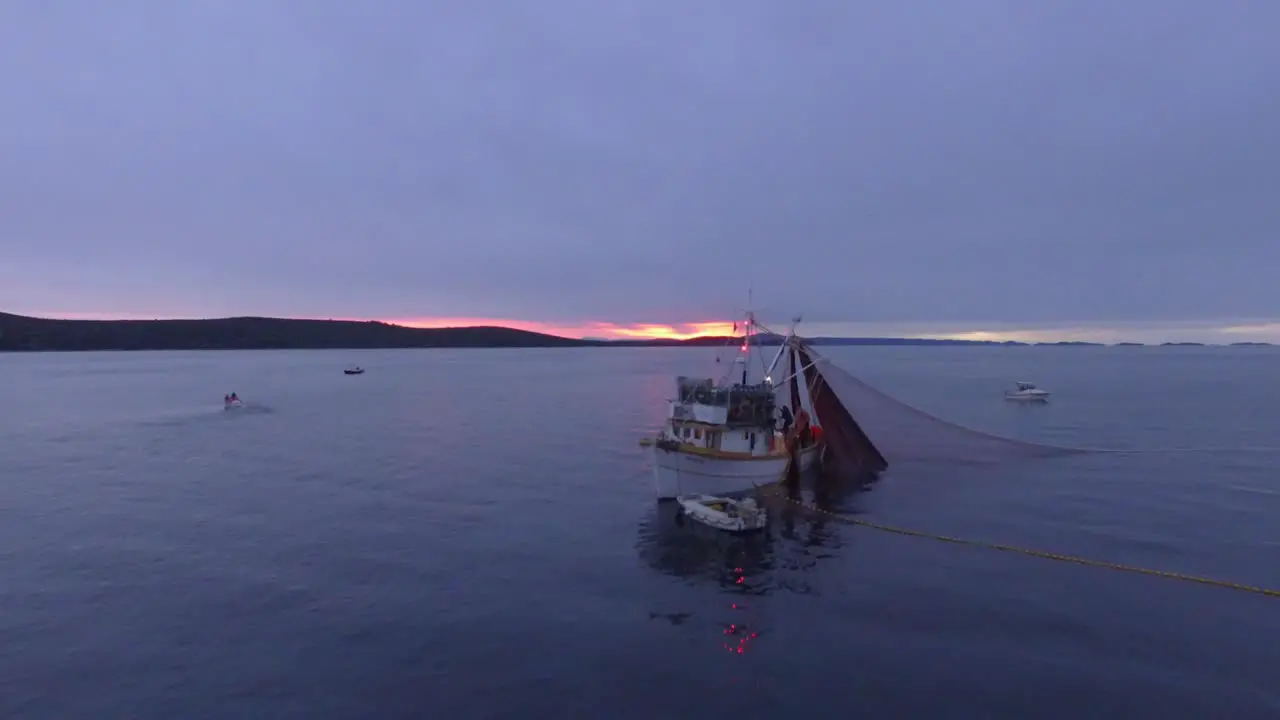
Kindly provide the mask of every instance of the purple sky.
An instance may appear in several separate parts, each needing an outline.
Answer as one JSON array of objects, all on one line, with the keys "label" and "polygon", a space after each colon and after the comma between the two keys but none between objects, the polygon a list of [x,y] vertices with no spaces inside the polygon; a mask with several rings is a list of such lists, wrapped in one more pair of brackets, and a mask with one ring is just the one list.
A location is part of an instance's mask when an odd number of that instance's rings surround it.
[{"label": "purple sky", "polygon": [[1099,332],[1113,326],[1147,337],[1207,332],[1224,325],[1260,326],[1233,338],[1280,337],[1280,222],[1280,2],[1222,0],[855,2],[549,0],[545,2],[290,0],[17,0],[0,4],[0,310],[32,313],[173,316],[246,314],[391,318],[482,317],[578,326],[591,322],[675,324],[733,318],[750,284],[775,321],[798,312],[826,327],[933,333],[972,330]]}]

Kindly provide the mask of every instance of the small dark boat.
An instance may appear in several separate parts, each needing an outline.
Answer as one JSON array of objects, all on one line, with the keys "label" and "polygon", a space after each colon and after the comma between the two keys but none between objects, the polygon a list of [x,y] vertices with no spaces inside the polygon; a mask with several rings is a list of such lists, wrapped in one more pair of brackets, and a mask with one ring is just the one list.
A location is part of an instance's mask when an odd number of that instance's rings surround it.
[{"label": "small dark boat", "polygon": [[365,373],[364,369],[358,366],[352,366],[344,369],[344,375],[359,375]]}]

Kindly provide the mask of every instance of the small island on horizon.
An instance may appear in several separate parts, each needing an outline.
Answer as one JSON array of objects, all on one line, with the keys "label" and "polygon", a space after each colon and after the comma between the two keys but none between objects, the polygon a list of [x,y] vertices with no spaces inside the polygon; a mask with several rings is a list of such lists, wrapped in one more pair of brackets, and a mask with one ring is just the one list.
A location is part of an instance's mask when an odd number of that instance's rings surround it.
[{"label": "small island on horizon", "polygon": [[[439,328],[416,328],[382,322],[254,317],[153,320],[73,320],[30,317],[0,312],[0,352],[79,351],[328,349],[497,348],[642,347],[715,347],[741,339],[727,336],[702,336],[686,339],[642,339],[571,338],[505,327],[487,326]],[[806,337],[812,345],[847,346],[1042,346],[1100,347],[1105,343],[1070,341],[1033,343],[1013,341],[878,337]],[[778,345],[783,338],[775,335],[756,335],[756,341],[765,345]],[[1238,342],[1232,346],[1271,346],[1262,342]],[[1163,346],[1201,346],[1205,343],[1169,343]],[[1121,346],[1144,346],[1140,343],[1117,343]]]}]

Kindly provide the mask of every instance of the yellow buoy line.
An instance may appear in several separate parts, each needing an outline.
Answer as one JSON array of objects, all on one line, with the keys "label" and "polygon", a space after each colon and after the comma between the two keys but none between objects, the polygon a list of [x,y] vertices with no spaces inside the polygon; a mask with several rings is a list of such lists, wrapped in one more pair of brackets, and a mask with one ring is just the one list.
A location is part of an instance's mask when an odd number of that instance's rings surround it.
[{"label": "yellow buoy line", "polygon": [[775,496],[804,510],[846,524],[904,536],[926,538],[953,544],[978,547],[1086,566],[1096,567],[1242,591],[1270,597],[1280,598],[1280,589],[1273,589],[1175,572],[1159,570],[1037,550],[1002,544],[936,534],[892,526],[860,519],[807,504],[779,493],[780,483],[776,483],[771,486],[762,486],[758,488],[765,495]]}]

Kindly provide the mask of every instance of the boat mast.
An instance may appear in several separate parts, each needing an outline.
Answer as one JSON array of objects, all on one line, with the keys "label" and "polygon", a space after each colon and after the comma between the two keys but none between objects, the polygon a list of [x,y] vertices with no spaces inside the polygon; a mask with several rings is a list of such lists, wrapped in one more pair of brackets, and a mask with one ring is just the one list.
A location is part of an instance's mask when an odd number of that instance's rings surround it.
[{"label": "boat mast", "polygon": [[777,352],[765,371],[765,381],[773,385],[772,374],[777,367],[785,352],[790,348],[794,338],[796,337],[796,327],[801,321],[802,317],[797,315],[792,319],[792,323],[787,335],[783,339],[781,344]]},{"label": "boat mast", "polygon": [[746,324],[743,345],[743,355],[742,386],[748,385],[748,374],[750,362],[750,342],[753,332],[753,328],[755,321],[752,302],[753,302],[753,288],[749,284],[748,293],[748,301],[746,313]]}]

